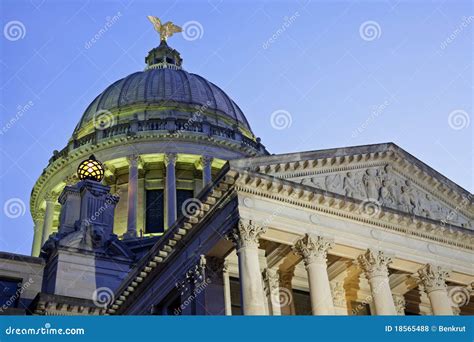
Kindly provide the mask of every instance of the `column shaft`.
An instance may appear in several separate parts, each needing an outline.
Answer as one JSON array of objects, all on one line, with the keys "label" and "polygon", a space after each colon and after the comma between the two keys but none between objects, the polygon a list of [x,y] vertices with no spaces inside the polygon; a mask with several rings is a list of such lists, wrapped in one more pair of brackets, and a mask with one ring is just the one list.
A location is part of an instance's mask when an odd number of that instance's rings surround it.
[{"label": "column shaft", "polygon": [[177,219],[176,196],[176,190],[175,167],[177,155],[173,153],[165,154],[166,176],[166,209],[167,207],[166,216],[166,224],[167,228],[171,227]]},{"label": "column shaft", "polygon": [[267,297],[267,301],[269,310],[269,315],[278,316],[282,315],[282,305],[286,304],[285,301],[289,301],[293,299],[285,296],[280,291],[279,280],[279,276],[278,272],[274,269],[266,268],[263,273],[264,285],[265,293]]},{"label": "column shaft", "polygon": [[256,225],[250,221],[244,221],[240,220],[237,228],[232,231],[230,238],[236,244],[237,250],[241,291],[242,309],[244,315],[265,315],[265,303],[263,285],[259,262],[258,243],[258,238],[266,229]]},{"label": "column shaft", "polygon": [[203,168],[202,172],[202,176],[203,188],[212,182],[212,169],[211,167],[213,158],[205,156],[204,155],[201,159],[202,166]]},{"label": "column shaft", "polygon": [[323,263],[313,262],[306,267],[308,275],[309,284],[310,288],[310,294],[312,306],[313,315],[334,315],[334,307],[332,295],[330,288],[329,278],[328,278],[326,262]]},{"label": "column shaft", "polygon": [[42,244],[42,230],[44,223],[44,217],[45,213],[44,210],[38,210],[38,211],[34,216],[34,235],[33,239],[31,255],[34,256],[39,256],[41,250]]},{"label": "column shaft", "polygon": [[52,232],[52,228],[54,216],[54,209],[55,205],[54,196],[52,195],[48,195],[46,199],[46,205],[45,216],[43,224],[43,233],[41,242],[41,246],[43,246],[47,239],[48,239]]},{"label": "column shaft", "polygon": [[388,277],[380,276],[374,277],[368,279],[370,285],[371,291],[376,312],[377,315],[396,315],[397,313],[392,296],[391,290],[389,285],[389,281]]},{"label": "column shaft", "polygon": [[137,236],[137,222],[138,190],[138,166],[139,158],[137,155],[133,155],[128,158],[129,164],[128,192],[128,202],[127,231],[125,237],[129,238],[133,238]]},{"label": "column shaft", "polygon": [[263,295],[263,287],[258,259],[258,248],[254,247],[241,247],[238,251],[239,271],[240,277],[243,308],[243,315],[265,315],[265,305]]},{"label": "column shaft", "polygon": [[229,274],[228,267],[227,263],[224,264],[223,277],[224,290],[225,302],[225,313],[227,316],[231,316],[232,314],[231,292],[230,283],[230,279]]},{"label": "column shaft", "polygon": [[294,275],[294,267],[291,268],[286,270],[279,270],[278,273],[279,282],[278,283],[278,302],[277,302],[280,309],[280,315],[294,315],[296,314],[293,296],[292,280]]}]

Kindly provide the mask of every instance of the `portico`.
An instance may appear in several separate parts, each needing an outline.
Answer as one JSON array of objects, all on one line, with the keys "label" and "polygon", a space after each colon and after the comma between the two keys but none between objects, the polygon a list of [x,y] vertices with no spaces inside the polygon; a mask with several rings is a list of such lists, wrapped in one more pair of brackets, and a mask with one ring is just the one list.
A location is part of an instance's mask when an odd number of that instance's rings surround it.
[{"label": "portico", "polygon": [[[369,216],[359,213],[362,207],[356,201],[296,183],[241,169],[231,163],[230,170],[221,173],[215,180],[212,188],[197,198],[204,203],[203,210],[191,218],[177,223],[184,228],[180,242],[195,228],[197,236],[203,233],[201,241],[209,241],[205,234],[211,234],[213,242],[199,246],[199,255],[225,259],[225,275],[230,280],[222,282],[223,305],[222,314],[269,315],[296,315],[301,314],[324,315],[364,315],[453,314],[453,304],[446,289],[455,287],[466,288],[473,277],[470,270],[471,246],[458,235],[445,234],[441,240],[434,227],[422,236],[414,234],[407,238],[411,228],[410,220],[391,215],[381,206],[378,214]],[[228,220],[220,221],[212,216],[214,206],[221,208]],[[166,278],[154,273],[151,268],[150,275],[156,283],[166,282]],[[170,262],[177,268],[180,264],[164,257],[161,262]],[[434,251],[436,251],[438,265],[431,265]],[[135,303],[131,312],[140,312],[140,303]],[[423,230],[424,221],[419,219],[416,230]],[[124,312],[120,304],[109,313]],[[455,265],[448,273],[443,265]],[[174,239],[169,231],[170,243]],[[206,222],[206,228],[200,222]]]}]

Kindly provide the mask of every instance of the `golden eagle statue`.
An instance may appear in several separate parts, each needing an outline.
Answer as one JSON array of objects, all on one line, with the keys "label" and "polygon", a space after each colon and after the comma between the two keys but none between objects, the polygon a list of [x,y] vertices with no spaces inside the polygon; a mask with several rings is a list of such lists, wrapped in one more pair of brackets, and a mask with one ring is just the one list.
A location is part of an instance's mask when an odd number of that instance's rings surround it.
[{"label": "golden eagle statue", "polygon": [[182,32],[182,28],[178,26],[169,21],[164,24],[161,23],[160,19],[154,16],[147,16],[147,17],[153,25],[155,29],[160,35],[160,37],[161,41],[165,41],[175,33]]}]

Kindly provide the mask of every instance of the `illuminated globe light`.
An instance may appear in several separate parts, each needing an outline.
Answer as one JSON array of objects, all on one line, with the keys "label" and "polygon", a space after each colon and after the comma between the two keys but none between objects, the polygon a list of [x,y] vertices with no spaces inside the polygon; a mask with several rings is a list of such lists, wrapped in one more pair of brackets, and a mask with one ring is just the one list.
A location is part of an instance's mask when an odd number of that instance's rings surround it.
[{"label": "illuminated globe light", "polygon": [[77,172],[79,179],[84,180],[93,180],[99,182],[103,179],[104,175],[104,165],[95,159],[94,155],[91,155],[88,159],[83,161],[78,167]]}]

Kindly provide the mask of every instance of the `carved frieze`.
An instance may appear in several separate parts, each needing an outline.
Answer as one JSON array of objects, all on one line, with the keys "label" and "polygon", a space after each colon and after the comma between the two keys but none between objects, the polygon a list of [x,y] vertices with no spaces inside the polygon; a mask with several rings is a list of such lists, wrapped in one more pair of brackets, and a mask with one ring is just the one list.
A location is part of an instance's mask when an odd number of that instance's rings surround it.
[{"label": "carved frieze", "polygon": [[472,228],[472,223],[468,218],[461,214],[459,208],[451,208],[417,185],[410,180],[405,178],[394,171],[389,163],[382,166],[376,166],[341,172],[330,172],[303,178],[294,179],[302,184],[365,201],[369,200],[380,205],[407,213],[440,221],[446,224],[452,224],[467,228]]}]

